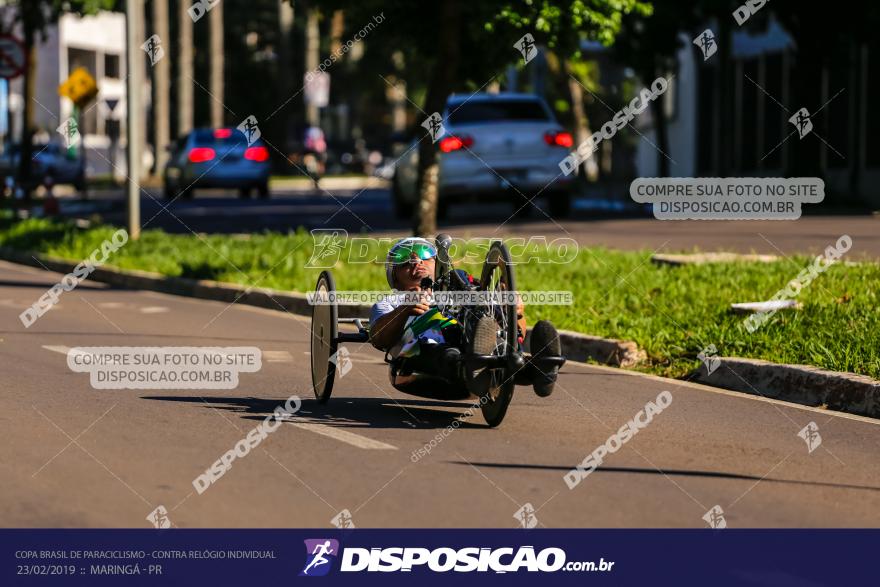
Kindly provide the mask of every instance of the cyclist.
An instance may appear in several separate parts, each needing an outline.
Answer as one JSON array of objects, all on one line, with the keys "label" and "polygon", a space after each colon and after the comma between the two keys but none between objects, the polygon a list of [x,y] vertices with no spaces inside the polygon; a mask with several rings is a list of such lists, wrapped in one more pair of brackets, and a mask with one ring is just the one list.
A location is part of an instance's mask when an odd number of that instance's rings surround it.
[{"label": "cyclist", "polygon": [[[442,376],[458,372],[462,354],[461,342],[462,326],[452,319],[442,316],[437,308],[429,303],[430,290],[426,284],[435,276],[436,247],[426,239],[412,237],[399,240],[390,249],[386,257],[385,267],[387,283],[397,292],[408,292],[411,299],[413,293],[418,293],[418,302],[412,303],[393,295],[373,305],[370,318],[370,340],[375,347],[388,352],[394,359],[403,358],[413,369]],[[515,375],[517,383],[534,385],[535,392],[544,397],[552,393],[558,370],[556,366],[547,372],[541,372],[529,363]],[[531,347],[535,353],[546,355],[560,355],[558,335],[554,327],[548,321],[539,321],[532,332]],[[484,318],[476,324],[473,339],[495,340],[496,322],[491,318]],[[527,333],[523,303],[517,305],[518,336],[521,343]],[[462,270],[457,270],[468,283],[475,283],[475,279]],[[480,329],[489,331],[481,336]],[[418,327],[413,323],[420,317]],[[481,354],[488,354],[484,349]]]}]

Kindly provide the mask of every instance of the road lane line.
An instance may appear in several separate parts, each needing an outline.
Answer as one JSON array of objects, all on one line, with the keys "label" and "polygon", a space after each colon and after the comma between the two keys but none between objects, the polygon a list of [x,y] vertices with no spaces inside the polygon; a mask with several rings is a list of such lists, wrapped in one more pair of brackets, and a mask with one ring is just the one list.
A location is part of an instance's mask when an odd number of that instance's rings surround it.
[{"label": "road lane line", "polygon": [[397,450],[397,447],[342,429],[324,424],[313,422],[307,422],[287,421],[292,425],[318,434],[326,436],[361,449],[370,450]]},{"label": "road lane line", "polygon": [[[315,422],[305,422],[287,421],[292,425],[318,434],[326,436],[358,448],[368,450],[398,450],[395,446],[365,437],[355,433],[335,427]],[[41,348],[66,355],[70,349],[70,347],[59,345],[43,345]]]},{"label": "road lane line", "polygon": [[169,311],[168,307],[156,306],[149,306],[140,308],[140,312],[144,314],[149,314],[164,313]]},{"label": "road lane line", "polygon": [[70,349],[70,347],[59,345],[42,345],[42,349],[43,348],[50,351],[57,352],[62,354],[67,355]]},{"label": "road lane line", "polygon": [[292,362],[293,358],[290,352],[282,350],[262,350],[262,357],[268,362]]}]

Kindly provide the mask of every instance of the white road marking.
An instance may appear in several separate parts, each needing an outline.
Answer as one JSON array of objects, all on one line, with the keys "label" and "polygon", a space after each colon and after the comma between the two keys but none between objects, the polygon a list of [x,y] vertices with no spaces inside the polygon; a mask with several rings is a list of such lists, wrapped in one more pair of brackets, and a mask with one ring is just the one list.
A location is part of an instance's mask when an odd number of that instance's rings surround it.
[{"label": "white road marking", "polygon": [[140,312],[145,314],[149,314],[164,313],[169,311],[168,307],[156,306],[148,306],[146,307],[140,308]]},{"label": "white road marking", "polygon": [[15,308],[22,310],[32,304],[33,300],[26,301],[22,300],[8,299],[2,299],[0,302],[0,306],[6,307]]},{"label": "white road marking", "polygon": [[293,358],[290,352],[281,350],[262,350],[262,357],[268,362],[292,362]]},{"label": "white road marking", "polygon": [[[287,421],[294,426],[322,435],[326,436],[361,449],[370,450],[397,450],[397,447],[342,429],[317,422],[305,421],[291,421]],[[41,348],[66,355],[70,349],[70,347],[59,345],[43,345]]]},{"label": "white road marking", "polygon": [[96,305],[103,308],[114,309],[123,308],[126,304],[122,302],[100,302]]},{"label": "white road marking", "polygon": [[[384,365],[384,361],[376,359],[377,360],[372,360],[352,357],[354,356],[349,355],[348,359],[353,363],[365,364],[369,364]],[[312,352],[308,351],[303,351],[303,354],[310,356]]]},{"label": "white road marking", "polygon": [[42,348],[55,352],[61,353],[62,354],[67,355],[70,349],[70,347],[59,345],[42,345]]},{"label": "white road marking", "polygon": [[361,449],[370,450],[397,450],[397,447],[339,428],[315,422],[291,421],[289,423],[297,427],[322,435],[326,436]]}]

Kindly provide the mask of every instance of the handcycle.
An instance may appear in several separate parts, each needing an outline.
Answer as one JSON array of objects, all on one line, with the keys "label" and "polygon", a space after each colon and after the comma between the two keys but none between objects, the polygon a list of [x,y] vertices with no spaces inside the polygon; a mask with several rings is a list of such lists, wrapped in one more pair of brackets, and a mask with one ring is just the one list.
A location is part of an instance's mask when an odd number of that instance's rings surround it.
[{"label": "handcycle", "polygon": [[[407,369],[406,359],[390,359],[386,353],[391,385],[399,391],[415,396],[445,400],[459,400],[477,397],[485,420],[490,427],[498,426],[505,417],[519,374],[532,370],[544,372],[552,368],[561,368],[565,361],[564,356],[545,353],[528,354],[523,351],[518,331],[516,302],[512,298],[516,291],[515,268],[506,245],[501,241],[494,241],[488,250],[479,280],[474,283],[464,277],[463,272],[454,268],[449,256],[450,236],[442,233],[436,237],[437,253],[434,278],[430,285],[433,292],[472,291],[485,292],[485,303],[438,306],[444,316],[454,318],[461,327],[458,346],[463,350],[458,368],[442,375]],[[327,403],[332,393],[340,347],[344,343],[370,343],[368,318],[340,318],[338,305],[335,299],[336,286],[332,273],[324,269],[317,280],[311,323],[311,371],[314,394],[319,403]],[[476,325],[490,319],[494,322],[494,338],[485,327],[478,329]],[[350,324],[356,327],[357,332],[339,332],[339,324]]]}]

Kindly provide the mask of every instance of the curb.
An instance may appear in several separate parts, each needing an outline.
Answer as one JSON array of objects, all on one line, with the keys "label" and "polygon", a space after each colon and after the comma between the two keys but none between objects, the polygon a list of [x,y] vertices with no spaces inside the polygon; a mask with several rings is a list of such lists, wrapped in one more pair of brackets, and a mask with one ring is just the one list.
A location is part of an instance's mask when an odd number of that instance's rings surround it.
[{"label": "curb", "polygon": [[810,406],[825,406],[830,409],[880,419],[880,381],[856,374],[830,371],[807,365],[795,365],[779,364],[761,360],[735,357],[720,358],[720,365],[710,375],[702,366],[689,379],[696,382],[732,390]]},{"label": "curb", "polygon": [[705,252],[707,253],[683,254],[656,254],[652,255],[651,260],[655,265],[668,265],[672,266],[695,265],[718,263],[749,262],[762,263],[770,263],[779,261],[781,258],[775,255],[753,254],[743,254],[727,252]]},{"label": "curb", "polygon": [[[94,269],[89,279],[119,287],[156,291],[169,294],[230,303],[238,303],[311,317],[312,309],[305,293],[287,292],[266,288],[250,288],[237,284],[168,276],[139,270],[124,270],[106,266]],[[612,366],[631,367],[646,359],[646,355],[634,342],[609,339],[564,330],[559,332],[563,354],[574,361],[594,361]],[[65,274],[72,271],[76,263],[56,257],[24,252],[6,247],[0,247],[0,259]],[[339,306],[339,318],[352,318],[369,316],[371,306],[366,304]]]},{"label": "curb", "polygon": [[[646,360],[647,356],[644,350],[640,349],[635,342],[610,339],[564,330],[559,330],[559,336],[563,355],[570,360],[582,362],[595,361],[602,364],[624,368],[631,368]],[[528,330],[524,344],[526,350],[530,352],[530,338],[531,330]]]},{"label": "curb", "polygon": [[[156,291],[169,294],[230,303],[238,303],[297,314],[311,316],[311,309],[306,294],[276,290],[267,288],[249,288],[236,284],[205,280],[166,276],[155,273],[137,270],[124,270],[106,266],[95,268],[88,279],[118,287]],[[22,252],[4,247],[0,247],[0,259],[8,261],[62,273],[69,273],[77,264],[60,258]],[[370,306],[366,305],[357,306],[339,306],[339,317],[361,317],[369,312]]]},{"label": "curb", "polygon": [[[703,367],[691,375],[690,380],[707,385],[809,406],[826,406],[830,409],[880,419],[880,381],[850,373],[828,371],[813,366],[779,364],[761,360],[734,357],[720,358],[720,365],[727,369],[714,369],[710,375]],[[230,303],[238,303],[310,316],[311,308],[305,294],[262,288],[249,288],[236,284],[167,276],[138,270],[123,270],[106,266],[95,269],[89,279],[119,287],[157,291],[169,294]],[[647,359],[646,353],[635,342],[610,339],[563,330],[559,333],[564,356],[574,361],[591,361],[622,368],[632,367]],[[69,273],[77,264],[67,260],[0,247],[0,259],[62,273]],[[363,317],[369,315],[370,305],[339,306],[339,317]],[[529,340],[528,334],[524,345],[528,348]]]}]

